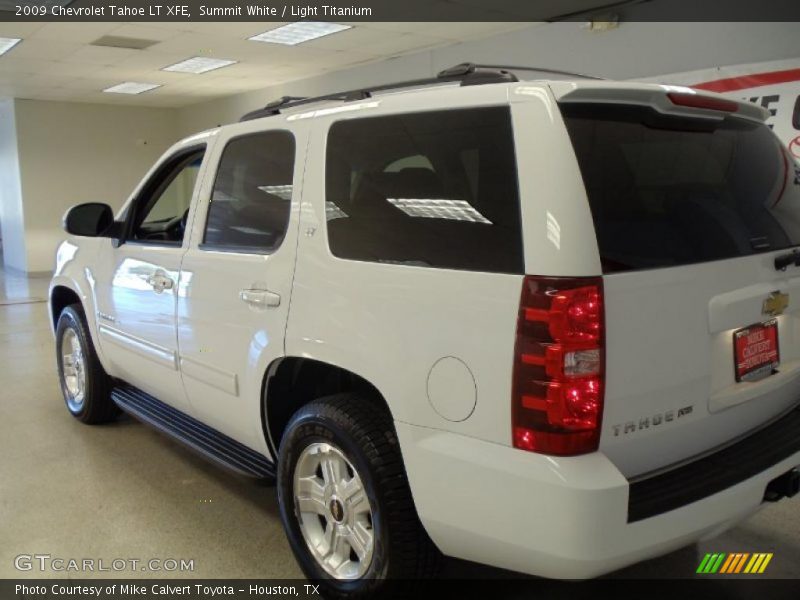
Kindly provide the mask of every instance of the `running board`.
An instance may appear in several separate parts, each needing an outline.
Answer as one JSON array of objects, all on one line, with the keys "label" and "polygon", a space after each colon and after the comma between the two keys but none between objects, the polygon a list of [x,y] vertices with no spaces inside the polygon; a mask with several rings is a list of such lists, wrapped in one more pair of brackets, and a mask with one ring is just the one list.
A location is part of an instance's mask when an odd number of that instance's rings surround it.
[{"label": "running board", "polygon": [[274,464],[262,455],[214,429],[145,393],[131,386],[123,385],[112,389],[111,397],[122,410],[139,420],[169,435],[214,462],[241,475],[263,479],[273,479],[275,475]]}]

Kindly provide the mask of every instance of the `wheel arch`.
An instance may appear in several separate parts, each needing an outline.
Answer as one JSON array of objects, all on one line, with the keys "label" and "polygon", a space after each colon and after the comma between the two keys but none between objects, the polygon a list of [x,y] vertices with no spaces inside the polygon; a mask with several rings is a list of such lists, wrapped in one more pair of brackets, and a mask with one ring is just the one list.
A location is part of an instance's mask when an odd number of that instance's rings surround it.
[{"label": "wheel arch", "polygon": [[49,296],[49,305],[52,328],[54,332],[61,312],[69,305],[77,303],[83,305],[83,301],[78,293],[70,287],[62,284],[56,284],[51,288]]},{"label": "wheel arch", "polygon": [[317,398],[344,392],[352,392],[376,402],[391,416],[392,414],[387,400],[374,384],[360,375],[341,366],[315,359],[293,356],[287,356],[274,360],[268,368],[263,380],[261,409],[262,425],[267,444],[271,453],[276,457],[283,434],[290,418],[301,407]]},{"label": "wheel arch", "polygon": [[102,348],[99,343],[96,318],[92,295],[87,295],[82,288],[80,282],[62,275],[58,275],[53,278],[50,287],[48,297],[48,303],[51,331],[55,335],[59,317],[64,308],[73,304],[79,304],[83,311],[90,337],[99,360],[104,369],[110,373],[108,363]]}]

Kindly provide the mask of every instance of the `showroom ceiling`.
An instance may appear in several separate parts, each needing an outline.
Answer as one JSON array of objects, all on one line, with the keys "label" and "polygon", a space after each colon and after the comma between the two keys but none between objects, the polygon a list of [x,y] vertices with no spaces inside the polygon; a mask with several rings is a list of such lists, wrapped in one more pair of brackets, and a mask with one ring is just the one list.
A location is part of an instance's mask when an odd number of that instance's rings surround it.
[{"label": "showroom ceiling", "polygon": [[[7,97],[168,107],[179,107],[215,98],[270,86],[424,49],[450,45],[524,27],[531,24],[490,22],[476,23],[350,23],[352,28],[293,46],[247,40],[251,37],[279,27],[284,23],[244,22],[211,23],[205,22],[144,23],[80,22],[76,23],[0,23],[0,38],[22,38],[21,42],[0,57],[0,97]],[[196,56],[237,62],[200,74],[161,70]],[[125,82],[155,84],[159,87],[138,95],[107,93],[101,91]]]}]

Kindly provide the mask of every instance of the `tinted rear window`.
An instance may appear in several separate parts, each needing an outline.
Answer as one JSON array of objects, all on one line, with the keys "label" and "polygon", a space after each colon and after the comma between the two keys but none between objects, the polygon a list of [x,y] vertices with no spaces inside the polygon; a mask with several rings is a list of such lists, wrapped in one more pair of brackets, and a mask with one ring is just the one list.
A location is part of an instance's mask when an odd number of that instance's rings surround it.
[{"label": "tinted rear window", "polygon": [[800,189],[796,163],[766,126],[730,116],[719,122],[662,115],[647,107],[563,103],[561,107],[581,170],[592,211],[604,272],[672,266],[722,259],[781,249],[800,244]]},{"label": "tinted rear window", "polygon": [[521,273],[523,268],[520,214],[515,156],[509,109],[493,107],[420,113],[342,121],[332,125],[328,138],[326,172],[327,225],[330,248],[335,256],[348,259],[406,265],[492,272]]}]

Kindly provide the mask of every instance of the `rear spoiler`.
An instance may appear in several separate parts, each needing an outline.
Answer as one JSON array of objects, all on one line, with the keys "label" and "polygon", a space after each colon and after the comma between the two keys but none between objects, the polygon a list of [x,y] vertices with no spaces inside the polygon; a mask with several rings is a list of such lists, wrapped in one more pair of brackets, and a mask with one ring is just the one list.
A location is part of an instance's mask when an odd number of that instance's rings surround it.
[{"label": "rear spoiler", "polygon": [[657,84],[643,84],[604,82],[550,82],[550,87],[558,102],[587,103],[630,104],[649,106],[662,113],[671,115],[720,120],[732,113],[739,117],[759,122],[765,121],[770,115],[769,111],[757,105],[718,94],[681,86]]}]

